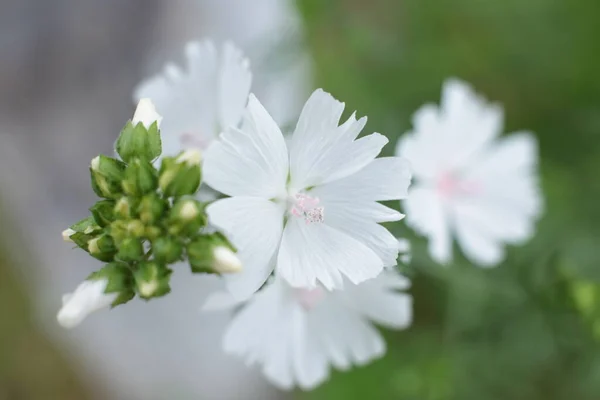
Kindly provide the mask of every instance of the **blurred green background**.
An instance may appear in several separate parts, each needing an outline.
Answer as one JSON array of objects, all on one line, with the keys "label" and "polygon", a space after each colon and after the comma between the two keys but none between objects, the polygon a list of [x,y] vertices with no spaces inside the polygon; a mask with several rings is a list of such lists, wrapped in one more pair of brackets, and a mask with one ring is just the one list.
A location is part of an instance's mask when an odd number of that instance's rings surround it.
[{"label": "blurred green background", "polygon": [[[600,399],[600,178],[600,11],[599,0],[299,0],[297,4],[305,27],[307,48],[314,60],[315,86],[324,88],[347,103],[347,108],[369,116],[368,131],[383,132],[393,143],[385,150],[390,154],[396,139],[410,127],[410,116],[422,103],[439,101],[441,84],[448,77],[464,78],[489,99],[505,104],[506,132],[527,129],[538,134],[541,158],[541,182],[546,200],[546,213],[538,225],[537,236],[524,246],[510,249],[506,263],[487,271],[469,264],[456,248],[456,262],[447,269],[436,265],[427,257],[425,241],[401,226],[395,233],[410,238],[413,244],[413,263],[405,271],[412,277],[416,319],[407,332],[387,332],[388,354],[376,363],[344,373],[334,373],[331,381],[311,393],[294,393],[298,399],[497,400]],[[32,310],[27,296],[7,265],[9,258],[0,256],[0,400],[37,399],[87,399],[70,367],[32,322]]]},{"label": "blurred green background", "polygon": [[600,399],[600,330],[598,309],[600,273],[600,179],[600,46],[600,3],[596,0],[501,0],[399,0],[301,0],[298,4],[305,21],[308,44],[314,58],[317,83],[346,102],[347,107],[369,117],[368,131],[383,132],[393,142],[410,127],[410,116],[422,103],[439,101],[442,81],[450,76],[466,80],[489,99],[505,104],[506,132],[527,129],[538,134],[541,157],[541,180],[546,199],[546,214],[538,225],[537,236],[525,246],[510,249],[506,262],[492,270],[479,269],[460,257],[447,269],[435,265],[426,255],[425,242],[405,229],[395,232],[413,239],[414,259],[407,271],[414,278],[415,322],[409,331],[388,334],[389,352],[384,359],[349,373],[338,374],[326,385],[299,398],[312,399],[370,398],[412,400]]}]

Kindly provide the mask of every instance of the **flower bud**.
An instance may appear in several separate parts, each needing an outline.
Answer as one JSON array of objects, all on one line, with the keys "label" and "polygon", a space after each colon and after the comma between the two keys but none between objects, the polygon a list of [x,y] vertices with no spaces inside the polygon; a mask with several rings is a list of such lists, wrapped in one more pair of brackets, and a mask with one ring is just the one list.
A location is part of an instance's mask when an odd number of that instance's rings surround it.
[{"label": "flower bud", "polygon": [[170,211],[168,220],[169,224],[169,233],[173,235],[177,235],[181,234],[186,235],[192,235],[198,232],[199,229],[206,224],[206,217],[204,213],[202,204],[193,198],[186,197],[177,200]]},{"label": "flower bud", "polygon": [[162,118],[156,111],[152,102],[148,99],[142,99],[138,104],[133,120],[127,123],[123,129],[115,145],[116,150],[122,160],[128,163],[137,158],[149,162],[151,162],[159,156],[162,150],[159,129],[159,124]]},{"label": "flower bud", "polygon": [[142,260],[144,257],[144,250],[143,245],[141,240],[136,238],[126,238],[118,243],[118,252],[116,256],[119,260],[126,262],[133,262]]},{"label": "flower bud", "polygon": [[162,296],[170,292],[169,282],[172,271],[165,266],[156,262],[140,262],[134,274],[135,283],[137,292],[141,298],[148,299]]},{"label": "flower bud", "polygon": [[170,236],[165,237],[158,237],[152,241],[152,253],[156,261],[162,263],[166,264],[170,264],[180,260],[182,258],[183,248],[182,243],[175,238]]},{"label": "flower bud", "polygon": [[87,242],[87,249],[90,254],[94,257],[100,260],[105,262],[112,261],[116,252],[115,244],[112,238],[109,235],[103,234],[99,236],[91,239]]},{"label": "flower bud", "polygon": [[128,195],[139,196],[153,191],[157,188],[158,182],[158,175],[157,171],[150,162],[137,159],[135,159],[130,162],[125,171],[125,178],[122,182],[123,189]]},{"label": "flower bud", "polygon": [[159,186],[165,195],[169,197],[176,197],[193,194],[197,191],[201,181],[201,171],[200,167],[201,157],[201,153],[196,150],[188,150],[181,153],[177,158],[167,157],[163,159],[159,175]]},{"label": "flower bud", "polygon": [[101,200],[89,209],[97,225],[101,227],[105,227],[115,220],[114,210],[115,206],[115,202],[111,200]]},{"label": "flower bud", "polygon": [[133,198],[129,197],[121,197],[115,204],[114,210],[114,214],[120,219],[130,219],[134,217],[134,212],[136,208],[136,202]]},{"label": "flower bud", "polygon": [[59,324],[66,328],[72,328],[79,324],[89,314],[100,309],[125,303],[135,296],[132,287],[132,278],[131,273],[127,267],[118,263],[111,263],[89,276],[85,281],[80,284],[74,292],[63,296],[63,305],[57,316]]},{"label": "flower bud", "polygon": [[91,181],[92,187],[94,191],[99,197],[108,198],[114,198],[120,196],[122,192],[121,182],[124,178],[125,164],[118,160],[101,155],[92,160],[90,165]]},{"label": "flower bud", "polygon": [[162,199],[155,193],[151,193],[146,195],[142,198],[140,203],[138,207],[138,211],[141,221],[146,224],[152,224],[159,220],[163,215],[167,207],[166,201]]},{"label": "flower bud", "polygon": [[187,252],[192,272],[197,273],[233,273],[242,271],[242,265],[233,248],[221,234],[215,234],[198,236],[187,245]]}]

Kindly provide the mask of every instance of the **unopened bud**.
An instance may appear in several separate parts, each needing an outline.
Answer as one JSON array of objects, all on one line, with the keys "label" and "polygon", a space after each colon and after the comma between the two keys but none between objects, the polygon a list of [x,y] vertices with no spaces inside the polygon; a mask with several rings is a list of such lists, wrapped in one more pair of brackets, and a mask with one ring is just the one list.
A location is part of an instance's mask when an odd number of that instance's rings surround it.
[{"label": "unopened bud", "polygon": [[177,197],[194,194],[197,191],[201,181],[201,170],[200,168],[201,156],[200,152],[193,150],[189,150],[184,152],[175,158],[171,157],[165,157],[162,162],[159,174],[159,187],[167,197]]},{"label": "unopened bud", "polygon": [[138,211],[141,221],[147,224],[151,224],[159,220],[163,215],[167,207],[166,202],[162,199],[155,193],[151,193],[144,196],[141,201],[138,207]]},{"label": "unopened bud", "polygon": [[162,118],[156,111],[152,102],[148,99],[142,99],[139,103],[132,121],[128,122],[123,129],[115,145],[116,150],[122,160],[128,163],[137,158],[145,161],[150,162],[157,158],[160,154],[162,150],[160,135],[159,130],[159,125]]},{"label": "unopened bud", "polygon": [[114,212],[116,216],[117,216],[121,219],[130,219],[133,215],[133,210],[134,208],[132,199],[127,197],[121,197],[116,203],[114,208]]},{"label": "unopened bud", "polygon": [[161,263],[168,264],[174,263],[182,258],[183,246],[181,242],[175,238],[170,236],[165,237],[159,237],[152,241],[152,253],[155,260]]},{"label": "unopened bud", "polygon": [[242,263],[235,253],[232,247],[222,235],[217,233],[213,234],[198,236],[187,245],[187,252],[192,272],[197,273],[234,273],[242,271]]},{"label": "unopened bud", "polygon": [[172,271],[165,266],[156,262],[140,262],[134,274],[136,289],[141,298],[148,299],[162,296],[170,292],[170,287],[169,282]]},{"label": "unopened bud", "polygon": [[125,164],[118,160],[101,155],[96,157],[91,161],[90,168],[92,188],[99,197],[108,198],[113,198],[118,197],[122,193],[121,182],[124,178]]},{"label": "unopened bud", "polygon": [[118,243],[118,252],[116,256],[119,260],[126,262],[130,262],[139,261],[144,258],[144,250],[143,245],[140,239],[134,238],[126,238]]},{"label": "unopened bud", "polygon": [[122,183],[123,190],[129,195],[138,196],[154,191],[157,187],[158,183],[158,172],[150,162],[138,159],[134,159],[129,164],[125,172],[125,178]]},{"label": "unopened bud", "polygon": [[200,228],[206,224],[206,220],[201,203],[192,198],[181,198],[175,202],[169,214],[169,233],[175,235],[183,234],[186,235],[191,235],[197,233]]},{"label": "unopened bud", "polygon": [[110,224],[114,219],[114,211],[115,205],[114,201],[110,200],[100,200],[96,204],[89,209],[97,225],[101,227],[104,227]]},{"label": "unopened bud", "polygon": [[115,245],[113,239],[109,236],[105,234],[92,239],[88,241],[87,248],[88,252],[94,257],[102,261],[112,261],[116,252]]},{"label": "unopened bud", "polygon": [[109,306],[117,299],[119,293],[104,293],[108,284],[108,278],[96,280],[87,280],[83,282],[77,287],[73,293],[68,293],[63,296],[63,304],[57,316],[58,323],[65,328],[70,329],[80,324],[87,316],[93,312]]}]

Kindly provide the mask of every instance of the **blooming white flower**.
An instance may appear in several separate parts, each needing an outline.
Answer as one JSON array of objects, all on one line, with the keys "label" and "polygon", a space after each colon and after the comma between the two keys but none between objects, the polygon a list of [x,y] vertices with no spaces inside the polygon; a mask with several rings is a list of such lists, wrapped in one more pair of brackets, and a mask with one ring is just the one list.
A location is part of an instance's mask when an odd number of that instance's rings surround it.
[{"label": "blooming white flower", "polygon": [[171,156],[183,150],[192,148],[203,151],[219,133],[229,126],[238,126],[248,98],[252,78],[249,68],[249,63],[240,50],[230,43],[225,43],[219,53],[212,41],[189,42],[185,48],[187,67],[184,71],[171,63],[166,66],[164,72],[141,83],[134,92],[135,100],[146,97],[151,98],[161,111],[164,118],[161,130],[163,154]]},{"label": "blooming white flower", "polygon": [[502,109],[497,105],[490,105],[475,93],[466,83],[456,80],[449,80],[444,84],[441,106],[425,105],[413,117],[414,130],[400,139],[396,153],[411,160],[415,181],[408,198],[403,202],[408,224],[416,230],[429,238],[429,252],[435,260],[444,264],[452,259],[452,233],[456,235],[457,240],[467,257],[483,266],[493,266],[504,258],[503,243],[521,243],[532,235],[534,224],[542,209],[542,202],[537,183],[537,142],[532,134],[525,132],[515,133],[504,138],[497,138],[502,131],[503,117]]},{"label": "blooming white flower", "polygon": [[[349,369],[353,365],[363,365],[383,355],[386,350],[385,342],[372,323],[399,330],[410,325],[412,318],[412,299],[410,295],[397,291],[407,289],[410,284],[408,280],[393,270],[386,270],[377,277],[357,285],[347,282],[344,290],[330,292],[319,286],[313,289],[303,289],[293,288],[280,278],[276,278],[252,297],[233,318],[226,330],[223,342],[225,352],[243,357],[248,365],[258,364],[269,381],[281,388],[288,390],[296,386],[306,390],[314,388],[328,378],[331,366],[341,370]],[[208,298],[204,308],[210,310],[233,307],[241,304],[226,293],[218,292]]]},{"label": "blooming white flower", "polygon": [[108,283],[108,279],[99,279],[97,280],[85,280],[79,285],[73,293],[65,294],[62,299],[63,305],[58,314],[57,319],[60,325],[66,328],[73,328],[82,322],[90,313],[109,306],[117,299],[119,293],[105,293],[106,288]]},{"label": "blooming white flower", "polygon": [[379,222],[400,220],[404,215],[377,202],[405,198],[410,179],[407,162],[398,157],[376,158],[388,139],[376,133],[355,140],[366,123],[366,117],[357,120],[353,114],[343,125],[337,126],[345,105],[321,90],[316,90],[305,105],[288,148],[280,129],[257,99],[252,94],[240,129],[230,128],[206,150],[204,165],[204,179],[211,187],[232,197],[216,201],[206,208],[210,223],[225,233],[237,249],[244,268],[241,273],[226,277],[229,291],[242,298],[251,295],[266,281],[273,269],[291,285],[295,287],[315,288],[319,282],[327,289],[342,288],[344,275],[355,284],[377,276],[384,266],[395,265],[398,254],[398,242]]}]

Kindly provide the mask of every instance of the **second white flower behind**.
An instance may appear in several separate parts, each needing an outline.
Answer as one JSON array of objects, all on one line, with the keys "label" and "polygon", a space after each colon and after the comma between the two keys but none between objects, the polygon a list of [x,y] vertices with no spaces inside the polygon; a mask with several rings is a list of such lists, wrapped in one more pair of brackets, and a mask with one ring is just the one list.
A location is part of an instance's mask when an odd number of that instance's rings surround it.
[{"label": "second white flower behind", "polygon": [[414,130],[401,138],[397,146],[397,154],[410,159],[415,175],[415,180],[408,198],[404,203],[408,224],[429,238],[429,251],[434,259],[444,264],[452,259],[452,236],[455,235],[466,256],[479,265],[492,267],[504,258],[503,243],[520,243],[532,236],[535,221],[542,211],[542,200],[537,181],[537,143],[534,135],[527,132],[518,132],[504,138],[498,137],[502,131],[502,109],[498,106],[489,104],[475,93],[469,85],[457,80],[449,80],[444,84],[441,106],[425,105],[413,117]]},{"label": "second white flower behind", "polygon": [[305,105],[288,147],[278,126],[256,98],[251,94],[240,129],[230,128],[206,150],[203,172],[207,185],[232,197],[214,202],[207,209],[210,223],[224,232],[236,248],[244,267],[242,273],[227,278],[228,288],[237,298],[246,298],[258,290],[274,270],[293,287],[314,288],[319,284],[329,290],[342,288],[344,277],[354,284],[376,277],[384,267],[396,265],[398,243],[395,237],[379,223],[400,220],[404,215],[377,202],[405,198],[411,177],[407,161],[398,157],[376,158],[388,140],[383,135],[376,133],[357,139],[366,122],[366,117],[357,120],[353,114],[344,124],[338,125],[345,105],[321,90],[316,90]]}]

